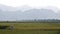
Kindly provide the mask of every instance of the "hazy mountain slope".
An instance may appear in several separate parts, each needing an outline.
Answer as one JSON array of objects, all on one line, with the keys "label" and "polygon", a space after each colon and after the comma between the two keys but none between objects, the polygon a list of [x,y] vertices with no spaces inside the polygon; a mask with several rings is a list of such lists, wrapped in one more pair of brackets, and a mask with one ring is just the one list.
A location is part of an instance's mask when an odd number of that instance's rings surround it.
[{"label": "hazy mountain slope", "polygon": [[51,10],[47,9],[32,9],[30,10],[26,10],[28,11],[24,12],[24,16],[27,18],[31,18],[29,19],[33,18],[34,19],[38,19],[45,18],[43,19],[50,18],[54,18],[55,17],[55,13]]},{"label": "hazy mountain slope", "polygon": [[7,12],[1,12],[1,16],[3,17],[0,18],[7,20],[16,20],[29,19],[38,19],[45,18],[43,19],[49,18],[47,19],[51,18],[55,18],[55,14],[52,10],[46,9],[29,9],[31,10],[27,10],[24,12],[18,11],[14,12],[10,12],[6,11]]},{"label": "hazy mountain slope", "polygon": [[[57,13],[53,12],[55,11],[50,9],[44,9],[46,8],[40,9],[32,8],[25,6],[27,7],[23,6],[25,7],[16,7],[18,8],[8,6],[2,5],[0,5],[0,20],[20,20],[33,19],[59,19],[60,17],[60,11]],[[26,9],[25,10],[25,8],[26,8]],[[18,9],[18,10],[17,11],[17,9]],[[23,11],[25,12],[22,12]]]}]

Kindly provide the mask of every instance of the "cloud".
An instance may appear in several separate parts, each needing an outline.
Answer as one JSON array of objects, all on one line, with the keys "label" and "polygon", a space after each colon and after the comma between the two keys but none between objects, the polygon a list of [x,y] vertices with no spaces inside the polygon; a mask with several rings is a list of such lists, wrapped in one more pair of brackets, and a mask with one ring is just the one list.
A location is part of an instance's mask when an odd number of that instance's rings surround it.
[{"label": "cloud", "polygon": [[58,6],[56,7],[60,8],[60,0],[0,0],[0,4],[4,4],[9,6],[13,6],[13,7],[25,5],[29,5],[33,7],[44,6]]}]

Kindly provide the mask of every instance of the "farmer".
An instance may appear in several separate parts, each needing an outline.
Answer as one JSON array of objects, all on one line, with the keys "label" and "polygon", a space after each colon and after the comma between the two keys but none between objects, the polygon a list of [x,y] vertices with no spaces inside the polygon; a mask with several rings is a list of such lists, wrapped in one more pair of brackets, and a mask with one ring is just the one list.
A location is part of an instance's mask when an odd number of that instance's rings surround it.
[{"label": "farmer", "polygon": [[11,32],[12,31],[14,30],[14,26],[12,24],[10,27]]}]

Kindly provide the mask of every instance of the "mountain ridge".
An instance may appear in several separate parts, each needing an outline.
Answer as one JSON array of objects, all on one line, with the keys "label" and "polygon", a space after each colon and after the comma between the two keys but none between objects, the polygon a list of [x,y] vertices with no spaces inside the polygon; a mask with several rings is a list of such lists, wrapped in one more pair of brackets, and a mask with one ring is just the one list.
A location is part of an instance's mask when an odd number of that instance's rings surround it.
[{"label": "mountain ridge", "polygon": [[[12,10],[11,10],[11,7],[9,8],[9,7],[5,6],[5,8],[2,6],[3,8],[0,8],[0,22],[1,20],[5,21],[5,20],[7,21],[7,20],[12,20],[13,21],[13,20],[32,20],[32,19],[60,19],[60,13],[58,9],[58,13],[55,13],[53,9],[40,8],[39,10],[38,8],[29,8],[29,7],[27,8],[28,10],[25,10],[25,8],[23,7],[24,9],[21,10],[22,7],[18,10],[16,8],[12,7]],[[22,12],[22,10],[25,12]],[[8,10],[8,8],[10,9]],[[4,9],[6,9],[5,11]],[[26,7],[27,7],[27,6]],[[19,7],[18,7],[19,8]],[[7,8],[7,9],[6,8]],[[14,10],[13,9],[14,9]]]}]

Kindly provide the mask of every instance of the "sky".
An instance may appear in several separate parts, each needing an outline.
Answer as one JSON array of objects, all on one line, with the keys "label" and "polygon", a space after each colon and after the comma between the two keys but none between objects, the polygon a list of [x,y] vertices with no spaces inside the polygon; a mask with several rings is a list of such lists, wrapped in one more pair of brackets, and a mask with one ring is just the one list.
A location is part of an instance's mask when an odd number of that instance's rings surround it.
[{"label": "sky", "polygon": [[15,7],[24,5],[28,5],[32,7],[36,7],[45,6],[55,6],[59,8],[60,8],[60,0],[0,0],[0,4],[3,4],[9,6]]}]

